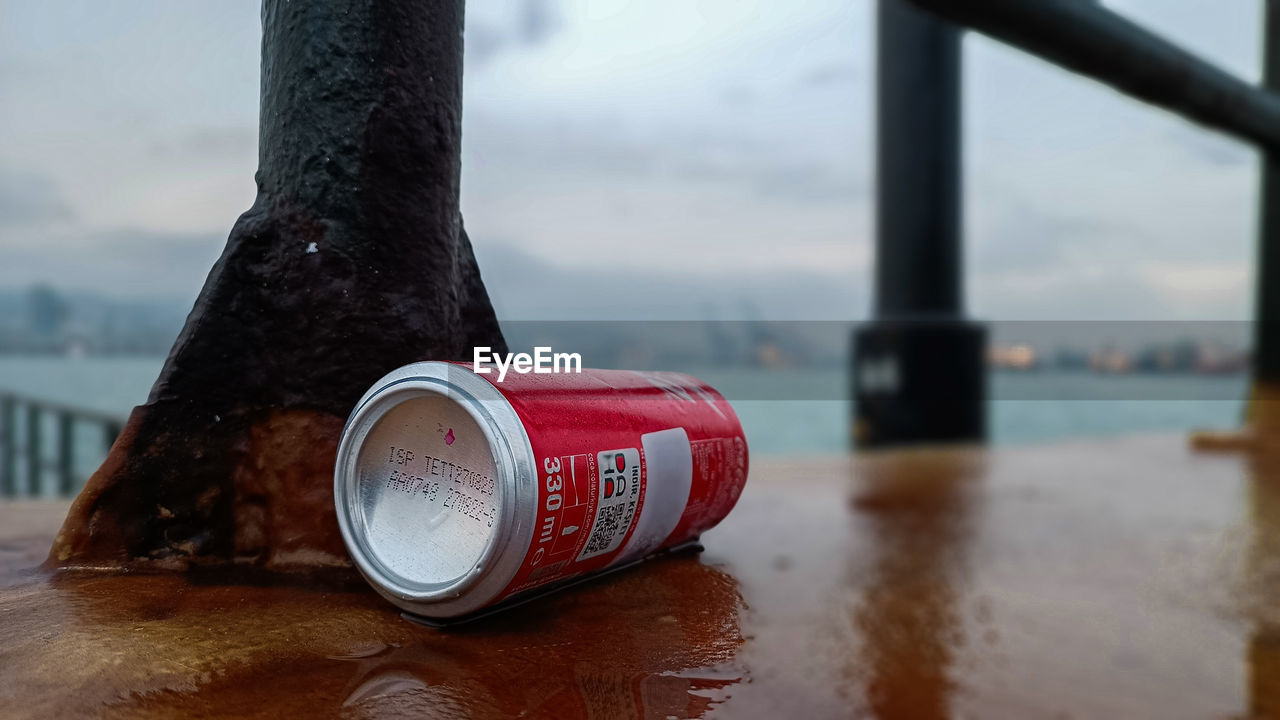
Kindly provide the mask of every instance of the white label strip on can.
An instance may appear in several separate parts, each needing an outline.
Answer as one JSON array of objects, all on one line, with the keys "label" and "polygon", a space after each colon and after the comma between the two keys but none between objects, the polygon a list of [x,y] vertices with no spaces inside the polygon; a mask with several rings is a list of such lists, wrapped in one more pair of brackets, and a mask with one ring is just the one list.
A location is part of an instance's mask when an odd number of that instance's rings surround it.
[{"label": "white label strip on can", "polygon": [[635,531],[620,557],[621,562],[645,556],[658,549],[676,527],[685,511],[691,491],[693,466],[691,446],[686,432],[682,426],[643,435],[641,439],[645,457],[647,476],[644,502]]}]

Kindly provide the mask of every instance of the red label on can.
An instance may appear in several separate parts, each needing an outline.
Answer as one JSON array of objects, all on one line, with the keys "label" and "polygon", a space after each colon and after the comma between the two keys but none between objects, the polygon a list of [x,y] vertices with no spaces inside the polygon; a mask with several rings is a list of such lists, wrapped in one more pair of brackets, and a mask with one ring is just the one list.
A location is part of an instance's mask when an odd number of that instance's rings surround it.
[{"label": "red label on can", "polygon": [[508,375],[499,383],[493,374],[482,374],[506,397],[525,427],[535,459],[539,499],[532,540],[519,571],[497,600],[515,593],[609,567],[691,540],[723,519],[735,504],[745,483],[748,459],[745,440],[737,416],[722,395],[696,378],[679,373],[584,369],[581,373]]}]

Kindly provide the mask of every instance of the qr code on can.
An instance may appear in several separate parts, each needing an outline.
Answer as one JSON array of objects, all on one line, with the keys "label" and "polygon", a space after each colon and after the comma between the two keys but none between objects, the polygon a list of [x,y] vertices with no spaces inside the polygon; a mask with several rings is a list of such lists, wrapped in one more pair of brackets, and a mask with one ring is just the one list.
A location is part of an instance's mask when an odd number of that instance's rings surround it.
[{"label": "qr code on can", "polygon": [[577,559],[579,561],[611,552],[620,546],[634,521],[641,492],[642,477],[639,451],[635,448],[599,452],[597,456],[597,476],[596,510],[588,539]]},{"label": "qr code on can", "polygon": [[597,516],[593,530],[583,552],[583,556],[590,556],[604,552],[617,533],[623,517],[624,505],[615,505],[606,508]]}]

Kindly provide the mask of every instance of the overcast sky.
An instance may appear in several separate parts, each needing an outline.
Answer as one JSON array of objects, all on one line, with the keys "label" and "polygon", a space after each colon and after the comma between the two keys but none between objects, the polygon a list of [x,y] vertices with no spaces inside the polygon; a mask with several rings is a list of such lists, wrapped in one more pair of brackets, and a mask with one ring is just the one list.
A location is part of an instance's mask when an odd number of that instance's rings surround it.
[{"label": "overcast sky", "polygon": [[[872,2],[744,0],[472,0],[468,5],[462,205],[490,292],[504,318],[569,318],[586,316],[844,319],[865,317],[870,295],[874,31]],[[252,204],[257,151],[259,12],[257,0],[0,1],[0,288],[41,281],[123,297],[159,297],[190,304],[236,217]],[[971,315],[995,319],[1244,319],[1250,315],[1257,165],[1254,151],[972,34],[964,50],[967,296]],[[1253,0],[1129,0],[1111,5],[1252,82],[1258,77],[1260,6]],[[638,278],[629,296],[583,297],[573,280],[621,263]]]}]

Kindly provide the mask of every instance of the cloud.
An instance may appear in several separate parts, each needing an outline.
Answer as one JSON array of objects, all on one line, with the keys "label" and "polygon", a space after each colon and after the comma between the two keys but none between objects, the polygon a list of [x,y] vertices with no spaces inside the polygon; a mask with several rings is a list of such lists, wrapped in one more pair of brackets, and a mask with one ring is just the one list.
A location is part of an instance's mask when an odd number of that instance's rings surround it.
[{"label": "cloud", "polygon": [[797,84],[802,87],[817,88],[832,86],[850,86],[862,78],[862,73],[850,62],[828,62],[813,67],[799,76]]},{"label": "cloud", "polygon": [[1129,264],[1059,265],[1015,273],[974,273],[969,281],[972,315],[984,320],[1152,321],[1157,320],[1201,321],[1239,320],[1250,316],[1249,299],[1250,268],[1244,263],[1223,262],[1211,264],[1158,263],[1135,267]]},{"label": "cloud", "polygon": [[58,185],[50,178],[40,174],[21,171],[10,168],[0,167],[0,225],[12,226],[65,221],[74,218],[74,213],[63,197]]},{"label": "cloud", "polygon": [[750,272],[724,273],[713,267],[692,266],[661,273],[639,271],[606,262],[587,267],[556,264],[508,244],[472,239],[482,276],[499,317],[505,320],[678,320],[730,319],[799,320],[844,320],[864,316],[867,286],[857,277],[844,278],[801,271]]},{"label": "cloud", "polygon": [[532,48],[547,44],[562,27],[559,9],[555,0],[519,0],[514,6],[503,3],[497,5],[477,3],[472,3],[468,8],[464,41],[468,66],[475,68],[483,67],[500,54],[518,48]]},{"label": "cloud", "polygon": [[1210,242],[1193,227],[1155,234],[1156,225],[1134,212],[1131,216],[1066,214],[1044,209],[1040,203],[1007,194],[998,202],[989,202],[973,224],[968,287],[977,314],[988,319],[1105,320],[1220,320],[1248,318],[1251,282],[1248,258],[1232,259],[1233,252],[1221,242]]},{"label": "cloud", "polygon": [[221,159],[229,156],[247,156],[256,157],[259,137],[257,125],[238,127],[200,127],[189,130],[171,139],[160,139],[153,142],[151,148],[154,155],[168,159],[187,158]]},{"label": "cloud", "polygon": [[967,242],[973,247],[970,256],[975,271],[987,274],[1015,274],[1060,269],[1074,265],[1091,264],[1108,253],[1126,247],[1144,247],[1147,242],[1146,232],[1139,223],[1114,218],[1064,213],[1042,208],[1039,202],[1022,197],[1011,191],[1003,194],[998,201],[984,203],[976,213]]},{"label": "cloud", "polygon": [[[668,318],[712,306],[729,313],[744,299],[782,317],[847,317],[866,310],[871,233],[873,5],[862,3],[748,3],[720,0],[582,4],[549,0],[478,0],[467,7],[463,205],[490,287],[509,313],[598,312]],[[5,164],[40,169],[36,175],[0,170],[0,284],[43,280],[129,294],[196,292],[235,218],[253,201],[257,138],[257,22],[252,3],[187,6],[132,2],[127,12],[95,5],[22,4],[26,33],[0,51],[1,98],[24,111],[4,116]],[[1256,187],[1251,150],[977,37],[965,49],[965,173],[970,297],[977,313],[1005,317],[1158,317],[1231,313],[1248,317],[1249,282],[1230,278],[1253,259]],[[1234,68],[1255,66],[1254,8],[1224,8],[1208,22],[1192,2],[1128,2],[1144,16],[1168,16],[1168,34],[1205,44],[1200,51]],[[66,30],[93,44],[65,53]],[[620,290],[602,280],[616,267],[626,270]]]},{"label": "cloud", "polygon": [[5,262],[0,263],[0,286],[21,287],[36,283],[47,283],[61,289],[80,289],[98,292],[117,298],[149,298],[172,299],[188,303],[193,301],[210,269],[225,245],[226,236],[222,234],[196,234],[166,233],[137,228],[119,228],[101,231],[55,233],[44,243],[5,248]]},{"label": "cloud", "polygon": [[1257,151],[1245,143],[1217,132],[1204,130],[1188,123],[1174,126],[1168,133],[1169,139],[1196,161],[1210,165],[1227,167],[1244,166],[1253,162],[1257,156]]},{"label": "cloud", "polygon": [[820,158],[791,155],[730,132],[709,133],[677,128],[658,137],[628,135],[607,124],[580,121],[538,122],[523,118],[516,122],[492,113],[476,112],[468,120],[464,143],[464,175],[500,163],[505,171],[517,166],[548,176],[560,174],[631,184],[672,181],[745,190],[754,195],[817,202],[865,202],[868,188],[856,165],[842,158]]},{"label": "cloud", "polygon": [[1242,295],[1248,298],[1253,273],[1246,263],[1154,263],[1141,268],[1139,275],[1143,282],[1162,297],[1174,312],[1183,317],[1214,316],[1220,308],[1237,304]]},{"label": "cloud", "polygon": [[527,45],[537,45],[545,42],[554,35],[559,25],[559,17],[553,0],[525,0],[519,5],[517,26],[520,40]]}]

